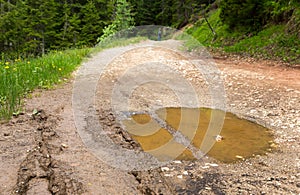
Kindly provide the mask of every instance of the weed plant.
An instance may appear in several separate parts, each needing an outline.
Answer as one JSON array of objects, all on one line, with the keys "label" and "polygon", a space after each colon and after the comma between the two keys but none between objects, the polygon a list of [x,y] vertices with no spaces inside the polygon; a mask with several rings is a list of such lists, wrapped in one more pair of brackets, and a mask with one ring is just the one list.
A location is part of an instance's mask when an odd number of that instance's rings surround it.
[{"label": "weed plant", "polygon": [[32,59],[22,59],[21,57],[10,61],[5,60],[3,56],[0,65],[0,119],[7,119],[15,113],[17,113],[23,108],[21,103],[23,98],[37,88],[47,89],[51,88],[55,85],[61,83],[64,79],[69,78],[71,74],[80,64],[83,59],[90,51],[90,49],[87,48],[83,49],[78,49],[63,51],[53,51],[48,54],[38,58]]}]

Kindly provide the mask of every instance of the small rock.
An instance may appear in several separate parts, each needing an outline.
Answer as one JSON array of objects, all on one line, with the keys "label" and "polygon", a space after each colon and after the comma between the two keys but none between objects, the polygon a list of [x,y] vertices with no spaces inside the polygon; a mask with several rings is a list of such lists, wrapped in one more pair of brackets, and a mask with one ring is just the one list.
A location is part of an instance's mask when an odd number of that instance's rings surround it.
[{"label": "small rock", "polygon": [[182,179],[184,177],[182,175],[178,175],[177,178]]},{"label": "small rock", "polygon": [[176,164],[181,164],[182,162],[178,160],[172,161]]},{"label": "small rock", "polygon": [[205,187],[206,190],[211,190],[213,188],[209,187]]},{"label": "small rock", "polygon": [[67,148],[68,146],[68,145],[63,143],[60,145],[64,148]]},{"label": "small rock", "polygon": [[277,145],[274,143],[273,143],[269,145],[271,146],[269,147],[276,148],[277,148]]},{"label": "small rock", "polygon": [[244,157],[239,155],[234,156],[239,159],[245,160],[244,159]]},{"label": "small rock", "polygon": [[276,186],[281,186],[281,183],[277,181],[275,183]]},{"label": "small rock", "polygon": [[206,163],[204,164],[212,167],[218,167],[220,165],[213,163]]},{"label": "small rock", "polygon": [[218,142],[222,141],[224,139],[221,135],[217,135],[216,137],[215,135],[215,140]]},{"label": "small rock", "polygon": [[161,170],[164,171],[168,171],[171,170],[167,167],[161,167]]},{"label": "small rock", "polygon": [[184,170],[183,175],[188,175],[188,173],[189,172],[185,171]]}]

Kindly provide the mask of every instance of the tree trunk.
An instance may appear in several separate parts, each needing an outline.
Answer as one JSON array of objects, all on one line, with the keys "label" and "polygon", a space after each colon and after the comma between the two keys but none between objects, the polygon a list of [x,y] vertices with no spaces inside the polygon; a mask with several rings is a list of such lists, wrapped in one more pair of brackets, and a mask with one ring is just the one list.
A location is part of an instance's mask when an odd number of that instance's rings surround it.
[{"label": "tree trunk", "polygon": [[210,24],[205,15],[204,13],[204,18],[208,25],[208,26],[212,32],[214,37],[213,36],[213,41],[216,40],[217,36],[217,34]]}]

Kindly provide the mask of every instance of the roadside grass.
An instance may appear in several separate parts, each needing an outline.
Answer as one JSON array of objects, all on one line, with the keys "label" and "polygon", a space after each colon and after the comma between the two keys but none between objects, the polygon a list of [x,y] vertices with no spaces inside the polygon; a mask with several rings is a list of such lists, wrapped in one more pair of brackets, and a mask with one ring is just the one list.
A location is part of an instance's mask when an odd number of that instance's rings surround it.
[{"label": "roadside grass", "polygon": [[16,114],[22,110],[22,99],[36,88],[49,89],[55,85],[60,83],[71,76],[71,74],[81,62],[86,55],[92,50],[88,48],[76,49],[63,51],[53,51],[42,57],[31,59],[24,59],[20,58],[9,61],[4,60],[0,61],[0,119],[7,119],[14,114]]},{"label": "roadside grass", "polygon": [[93,48],[71,49],[63,51],[52,51],[44,56],[30,59],[25,59],[19,58],[12,60],[6,60],[4,55],[0,61],[0,121],[7,120],[13,115],[17,115],[22,111],[23,107],[22,102],[25,97],[30,97],[34,89],[51,89],[56,85],[62,83],[67,79],[71,77],[73,71],[75,71],[80,65],[84,59],[93,53],[98,52],[104,49],[113,47],[122,46],[139,42],[146,38],[136,37],[138,38],[124,39],[118,39],[111,41],[107,44],[99,45]]},{"label": "roadside grass", "polygon": [[[258,32],[244,33],[246,32],[233,32],[229,31],[227,26],[221,23],[219,16],[220,11],[219,9],[211,12],[208,18],[208,20],[216,32],[217,36],[215,39],[205,20],[201,19],[190,28],[185,31],[192,36],[203,45],[213,50],[221,51],[247,56],[265,59],[279,60],[293,64],[300,64],[300,40],[295,33],[287,33],[288,26],[284,25],[273,25],[267,26],[262,30]],[[195,44],[190,41],[186,41],[186,48],[195,49]]]}]

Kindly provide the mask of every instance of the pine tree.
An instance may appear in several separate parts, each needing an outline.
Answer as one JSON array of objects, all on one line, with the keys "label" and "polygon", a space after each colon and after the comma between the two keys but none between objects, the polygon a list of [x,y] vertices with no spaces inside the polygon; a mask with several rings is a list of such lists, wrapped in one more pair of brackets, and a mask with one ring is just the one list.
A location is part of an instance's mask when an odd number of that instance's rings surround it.
[{"label": "pine tree", "polygon": [[27,36],[26,39],[26,44],[25,46],[26,52],[34,55],[41,54],[45,53],[46,48],[50,48],[52,44],[55,40],[56,33],[55,28],[58,24],[56,20],[55,21],[57,12],[54,0],[42,1],[44,0],[25,0],[25,4],[27,9],[27,12],[25,18],[25,27],[24,29]]},{"label": "pine tree", "polygon": [[0,18],[1,16],[0,25],[0,52],[8,52],[16,54],[14,55],[18,55],[18,53],[22,51],[24,40],[24,34],[23,30],[24,22],[23,18],[24,6],[22,1],[15,1],[17,2],[8,1],[6,2],[2,0],[0,4],[1,9]]},{"label": "pine tree", "polygon": [[262,27],[263,21],[263,17],[262,13],[264,9],[263,8],[263,2],[259,0],[245,0],[247,1],[239,0],[223,0],[220,5],[221,9],[220,18],[223,23],[228,25],[230,29],[234,30],[247,31],[251,31],[258,30]]},{"label": "pine tree", "polygon": [[57,37],[57,41],[56,39],[54,46],[53,44],[53,48],[64,48],[75,47],[77,43],[77,40],[80,29],[80,22],[79,14],[75,12],[76,8],[77,6],[78,8],[78,4],[74,4],[73,1],[64,0],[64,2],[57,5],[58,12],[59,12],[57,16],[60,20],[57,20],[59,24],[56,29]]},{"label": "pine tree", "polygon": [[96,42],[97,37],[101,34],[101,30],[99,20],[100,22],[100,17],[95,6],[94,2],[91,0],[90,0],[82,7],[81,12],[81,28],[79,40],[79,45],[88,45],[91,43]]}]

